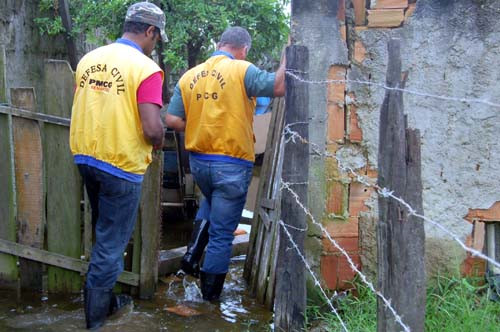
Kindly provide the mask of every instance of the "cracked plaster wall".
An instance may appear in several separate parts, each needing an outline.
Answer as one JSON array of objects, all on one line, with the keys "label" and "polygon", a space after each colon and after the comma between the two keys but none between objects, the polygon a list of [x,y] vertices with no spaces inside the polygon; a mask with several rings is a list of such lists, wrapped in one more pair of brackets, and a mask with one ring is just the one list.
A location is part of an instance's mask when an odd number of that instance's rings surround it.
[{"label": "cracked plaster wall", "polygon": [[[500,78],[500,3],[496,1],[441,1],[419,0],[414,15],[399,29],[368,29],[360,31],[358,35],[367,51],[367,56],[361,65],[353,66],[348,73],[349,79],[370,80],[374,82],[385,82],[387,58],[387,39],[392,38],[401,38],[403,69],[409,72],[406,89],[434,94],[488,100],[500,104],[500,90],[497,85]],[[500,109],[482,104],[457,102],[405,94],[404,99],[410,127],[419,129],[422,137],[422,173],[424,214],[458,235],[463,242],[471,232],[471,225],[463,219],[470,209],[487,208],[500,199],[500,149],[498,136],[500,132]],[[363,133],[363,147],[367,151],[369,163],[373,167],[377,166],[379,110],[385,90],[372,86],[368,87],[350,84],[347,91],[355,91],[358,110],[359,124]],[[457,271],[466,254],[449,236],[426,223],[426,252],[430,273],[444,270]]]}]

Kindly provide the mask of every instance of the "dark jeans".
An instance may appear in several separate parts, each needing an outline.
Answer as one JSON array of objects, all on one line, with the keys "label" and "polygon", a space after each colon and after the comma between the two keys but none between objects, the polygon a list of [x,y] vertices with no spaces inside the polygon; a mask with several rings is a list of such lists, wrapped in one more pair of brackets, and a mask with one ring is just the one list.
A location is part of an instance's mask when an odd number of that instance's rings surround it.
[{"label": "dark jeans", "polygon": [[122,179],[90,166],[79,164],[78,167],[83,179],[90,201],[92,212],[92,221],[95,226],[95,243],[92,249],[91,258],[86,280],[86,288],[102,288],[109,289],[114,286],[119,275],[123,270],[123,254],[133,232],[141,193],[142,183],[135,183]]},{"label": "dark jeans", "polygon": [[227,272],[230,260],[234,232],[238,226],[245,203],[249,184],[252,177],[252,167],[225,162],[200,160],[190,156],[190,163],[191,171],[197,184],[201,190],[205,198],[201,204],[200,208],[197,215],[197,219],[207,219],[210,221],[209,232],[209,240],[202,269],[205,273],[219,274]]}]

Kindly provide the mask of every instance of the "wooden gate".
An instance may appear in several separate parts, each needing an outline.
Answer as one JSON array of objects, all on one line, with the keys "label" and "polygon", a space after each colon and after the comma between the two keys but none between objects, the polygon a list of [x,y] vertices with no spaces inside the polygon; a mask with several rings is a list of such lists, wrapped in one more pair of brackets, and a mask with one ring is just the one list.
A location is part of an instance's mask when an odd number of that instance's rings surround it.
[{"label": "wooden gate", "polygon": [[[81,179],[69,149],[69,129],[71,108],[75,83],[74,74],[66,61],[46,60],[44,72],[43,103],[40,107],[37,103],[35,90],[31,88],[13,88],[9,89],[11,102],[7,104],[5,76],[5,51],[0,51],[0,139],[0,283],[13,287],[42,290],[52,292],[79,292],[82,287],[83,276],[88,268],[93,236],[89,204],[84,191]],[[161,219],[160,194],[163,159],[161,153],[156,151],[153,162],[149,167],[144,179],[142,195],[135,231],[127,249],[125,259],[125,271],[117,278],[121,284],[131,286],[131,292],[147,298],[153,295],[158,277],[158,254]]]},{"label": "wooden gate", "polygon": [[266,144],[266,148],[262,167],[253,220],[244,272],[244,277],[248,282],[250,291],[257,299],[272,311],[274,301],[275,275],[277,263],[279,244],[279,227],[278,223],[280,215],[280,182],[283,158],[283,139],[282,134],[284,122],[284,98],[273,99],[272,108],[272,115]]}]

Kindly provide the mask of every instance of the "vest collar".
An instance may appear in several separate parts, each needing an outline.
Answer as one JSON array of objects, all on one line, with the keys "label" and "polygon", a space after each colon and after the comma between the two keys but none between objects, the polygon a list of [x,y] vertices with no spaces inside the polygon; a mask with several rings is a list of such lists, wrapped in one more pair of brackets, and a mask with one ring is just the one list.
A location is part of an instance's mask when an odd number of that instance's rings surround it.
[{"label": "vest collar", "polygon": [[214,52],[213,52],[211,56],[214,57],[212,56],[224,55],[230,58],[231,59],[235,59],[233,55],[228,52],[218,50]]},{"label": "vest collar", "polygon": [[116,41],[116,43],[124,44],[132,47],[138,50],[142,53],[143,53],[143,51],[141,47],[139,45],[132,41],[124,38],[118,38]]}]

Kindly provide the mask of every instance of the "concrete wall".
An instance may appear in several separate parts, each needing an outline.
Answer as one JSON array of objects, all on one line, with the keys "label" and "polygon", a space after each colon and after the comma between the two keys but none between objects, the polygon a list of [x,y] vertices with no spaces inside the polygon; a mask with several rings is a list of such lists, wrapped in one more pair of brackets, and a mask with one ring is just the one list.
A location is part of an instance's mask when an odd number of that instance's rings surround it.
[{"label": "concrete wall", "polygon": [[[356,80],[384,83],[387,65],[387,42],[389,38],[401,38],[403,70],[408,71],[407,89],[426,93],[474,99],[486,99],[500,104],[500,92],[497,81],[500,76],[500,2],[492,0],[435,1],[431,0],[407,1],[366,1],[347,0],[345,14],[346,36],[349,58],[349,66],[335,64],[330,67],[330,78]],[[480,103],[466,103],[405,94],[405,111],[408,115],[409,126],[420,130],[422,138],[422,168],[424,213],[456,234],[470,246],[482,251],[484,236],[484,224],[479,220],[500,220],[500,210],[495,203],[500,201],[500,152],[498,146],[498,134],[500,130],[500,109]],[[328,117],[326,138],[328,150],[361,173],[376,181],[379,111],[385,91],[380,87],[349,83],[329,85],[327,99],[333,107],[327,108]],[[363,270],[373,276],[376,269],[375,227],[378,216],[376,193],[339,171],[337,161],[327,160],[325,165],[327,184],[324,222],[333,237],[343,244],[354,257],[360,256]],[[426,251],[428,272],[432,275],[438,272],[471,273],[484,270],[484,263],[469,257],[452,238],[426,223]],[[342,288],[346,286],[342,281],[352,276],[342,262],[342,256],[324,242],[322,254],[321,270],[326,285],[330,288]]]},{"label": "concrete wall", "polygon": [[37,104],[41,106],[43,101],[42,86],[43,65],[45,59],[65,59],[66,55],[66,47],[62,37],[54,38],[45,35],[41,36],[34,22],[34,18],[38,16],[38,1],[18,0],[4,0],[0,2],[0,50],[5,48],[6,62],[6,84],[7,88],[18,87],[35,87],[37,95]]}]

